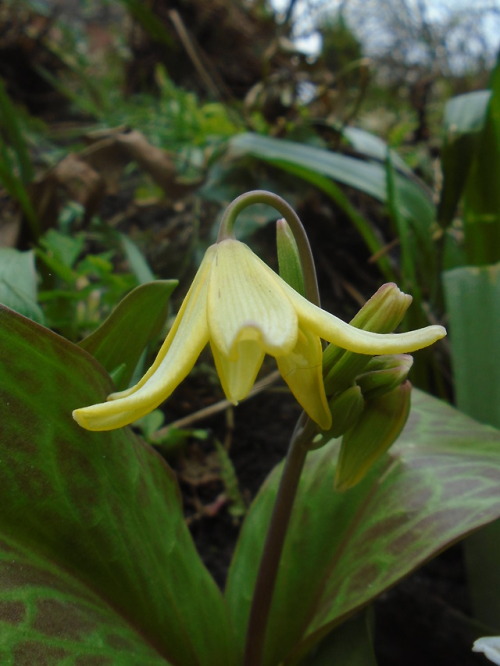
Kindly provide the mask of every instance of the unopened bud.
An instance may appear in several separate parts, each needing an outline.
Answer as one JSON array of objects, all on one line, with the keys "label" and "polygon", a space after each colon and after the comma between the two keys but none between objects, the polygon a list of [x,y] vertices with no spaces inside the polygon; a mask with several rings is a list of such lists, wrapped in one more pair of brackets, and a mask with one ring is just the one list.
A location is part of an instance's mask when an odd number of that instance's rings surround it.
[{"label": "unopened bud", "polygon": [[348,430],[353,427],[362,413],[365,406],[365,403],[362,392],[359,386],[354,385],[336,396],[329,401],[329,405],[332,416],[332,428],[327,432],[328,437],[339,437]]},{"label": "unopened bud", "polygon": [[356,381],[357,385],[361,388],[363,395],[368,401],[394,389],[406,380],[413,363],[413,356],[406,354],[399,354],[397,355],[388,355],[372,357],[368,363],[363,374],[357,376]]},{"label": "unopened bud", "polygon": [[276,224],[276,236],[279,273],[282,278],[294,289],[303,296],[306,296],[304,276],[297,243],[292,231],[285,219],[279,219]]},{"label": "unopened bud", "polygon": [[354,486],[362,480],[375,463],[390,447],[396,440],[403,428],[408,417],[410,407],[411,383],[407,381],[395,389],[368,402],[363,413],[354,426],[343,437],[336,470],[335,487],[338,491],[344,491]]},{"label": "unopened bud", "polygon": [[[404,293],[393,283],[387,283],[382,286],[364,305],[351,321],[351,325],[364,330],[380,333],[390,333],[399,325],[412,301],[412,297]],[[331,344],[325,349],[323,356],[324,382],[327,396],[352,384],[357,375],[363,372],[371,357],[342,349],[335,345]]]}]

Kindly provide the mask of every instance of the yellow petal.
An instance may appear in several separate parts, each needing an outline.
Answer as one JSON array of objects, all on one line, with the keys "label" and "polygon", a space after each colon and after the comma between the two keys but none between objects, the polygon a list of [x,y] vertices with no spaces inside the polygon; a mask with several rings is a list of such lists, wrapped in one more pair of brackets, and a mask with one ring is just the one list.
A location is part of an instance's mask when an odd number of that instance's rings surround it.
[{"label": "yellow petal", "polygon": [[376,333],[356,328],[318,307],[297,293],[282,280],[282,287],[293,304],[298,315],[301,328],[308,328],[321,338],[337,345],[349,351],[370,355],[391,354],[410,352],[429,346],[446,335],[446,329],[438,325],[429,326],[413,331],[396,334],[388,334]]},{"label": "yellow petal", "polygon": [[89,430],[109,430],[127,425],[140,418],[154,409],[166,399],[191,370],[203,348],[208,343],[208,329],[206,313],[207,278],[211,265],[212,248],[209,248],[172,327],[153,364],[141,380],[133,387],[122,392],[111,394],[106,402],[75,410],[72,415],[80,425]]},{"label": "yellow petal", "polygon": [[290,300],[285,296],[278,276],[265,265],[244,243],[231,239],[218,243],[214,269],[211,273],[208,296],[208,317],[211,340],[221,353],[232,360],[237,356],[237,347],[245,330],[261,332],[259,338],[263,351],[272,355],[286,353],[294,348],[298,333],[298,319]]},{"label": "yellow petal", "polygon": [[241,400],[247,397],[253,385],[264,358],[264,352],[260,340],[253,339],[247,338],[239,341],[234,347],[233,352],[237,357],[231,359],[217,349],[216,345],[212,345],[212,350],[217,372],[219,376],[223,390],[228,400],[236,404]]},{"label": "yellow petal", "polygon": [[157,370],[162,363],[174,340],[176,338],[176,344],[182,345],[182,336],[177,336],[177,332],[183,319],[189,319],[193,314],[197,316],[199,307],[206,303],[207,286],[209,273],[212,268],[215,254],[215,245],[211,245],[207,250],[198,270],[188,291],[184,299],[173,324],[153,363],[137,384],[123,391],[113,393],[108,396],[107,400],[113,400],[125,397],[135,392],[145,384],[148,380]]},{"label": "yellow petal", "polygon": [[331,425],[331,414],[328,405],[324,388],[322,373],[322,349],[319,337],[308,331],[304,331],[300,329],[297,343],[293,351],[286,355],[277,357],[277,363],[281,374],[295,397],[310,418],[314,421],[323,429],[328,429]]}]

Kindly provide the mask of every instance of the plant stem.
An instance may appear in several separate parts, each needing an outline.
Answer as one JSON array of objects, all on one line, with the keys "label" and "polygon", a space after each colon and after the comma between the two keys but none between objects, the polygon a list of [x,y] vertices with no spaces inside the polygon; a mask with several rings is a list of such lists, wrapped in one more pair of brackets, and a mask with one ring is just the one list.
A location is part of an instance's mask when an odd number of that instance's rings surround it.
[{"label": "plant stem", "polygon": [[227,208],[220,223],[217,241],[221,241],[228,238],[234,238],[233,226],[239,213],[250,205],[259,204],[265,204],[274,208],[283,216],[290,227],[296,240],[303,272],[307,299],[320,307],[320,301],[316,273],[312,253],[306,232],[297,214],[287,202],[276,194],[263,190],[254,190],[241,195],[231,202]]},{"label": "plant stem", "polygon": [[[244,666],[262,666],[267,626],[280,562],[292,511],[301,475],[310,443],[318,431],[317,426],[304,412],[299,419],[291,439],[265,542],[255,585],[248,623],[244,659]],[[304,280],[305,296],[316,305],[321,306],[315,268],[308,237],[298,216],[288,203],[276,194],[262,190],[256,190],[237,197],[227,208],[221,220],[217,242],[234,237],[233,228],[237,217],[244,208],[254,204],[266,204],[276,209],[286,220],[296,240]]]},{"label": "plant stem", "polygon": [[308,449],[308,444],[317,432],[317,428],[304,413],[300,417],[291,439],[274,506],[268,530],[254,589],[254,593],[248,622],[244,660],[244,666],[261,666],[263,657],[267,625],[278,571],[292,510]]}]

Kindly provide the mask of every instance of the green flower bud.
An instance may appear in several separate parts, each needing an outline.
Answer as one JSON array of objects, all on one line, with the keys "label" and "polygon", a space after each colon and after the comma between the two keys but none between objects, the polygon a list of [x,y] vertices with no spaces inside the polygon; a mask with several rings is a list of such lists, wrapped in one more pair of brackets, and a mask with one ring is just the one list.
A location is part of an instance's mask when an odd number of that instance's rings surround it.
[{"label": "green flower bud", "polygon": [[306,291],[303,271],[298,248],[296,240],[292,231],[285,219],[279,219],[276,224],[276,234],[279,275],[293,288],[303,296],[306,296]]},{"label": "green flower bud", "polygon": [[[412,301],[412,297],[404,293],[393,283],[387,283],[382,286],[364,305],[351,321],[351,325],[364,330],[380,333],[390,333],[399,325]],[[346,388],[353,383],[357,375],[362,373],[370,360],[369,356],[347,351],[331,343],[325,350],[323,356],[323,367],[325,388],[327,396],[335,392]]]},{"label": "green flower bud", "polygon": [[335,479],[335,488],[339,491],[344,491],[354,486],[362,480],[375,463],[390,447],[395,441],[405,425],[410,409],[411,384],[407,381],[389,392],[375,398],[367,403],[365,410],[354,426],[344,435],[341,445]]},{"label": "green flower bud", "polygon": [[402,354],[400,355],[388,355],[372,357],[368,363],[363,374],[357,376],[356,381],[357,385],[361,388],[363,395],[368,401],[394,389],[406,380],[413,363],[412,355]]},{"label": "green flower bud", "polygon": [[327,434],[328,438],[335,437],[339,437],[348,430],[353,427],[364,410],[365,402],[362,392],[359,386],[355,385],[337,395],[329,401],[329,404],[332,416],[332,427]]}]

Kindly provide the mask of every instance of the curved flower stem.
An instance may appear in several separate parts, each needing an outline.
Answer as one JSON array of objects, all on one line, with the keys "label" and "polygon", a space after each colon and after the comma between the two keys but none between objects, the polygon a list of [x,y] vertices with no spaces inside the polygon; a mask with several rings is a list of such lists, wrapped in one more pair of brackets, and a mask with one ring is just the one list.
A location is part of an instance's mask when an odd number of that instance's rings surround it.
[{"label": "curved flower stem", "polygon": [[[244,666],[261,666],[263,657],[268,619],[273,597],[280,562],[292,511],[301,475],[310,443],[317,432],[317,427],[304,412],[299,419],[291,439],[263,549],[248,622],[244,660]],[[279,196],[265,190],[255,190],[242,195],[234,200],[227,208],[221,221],[217,242],[234,237],[233,228],[238,214],[247,207],[254,204],[265,204],[273,207],[285,218],[296,240],[304,278],[305,293],[307,298],[316,305],[321,306],[314,262],[307,234],[298,216],[288,203]]]},{"label": "curved flower stem", "polygon": [[234,238],[233,228],[237,217],[246,207],[256,204],[264,204],[273,207],[283,216],[290,227],[296,240],[303,271],[307,299],[320,307],[320,300],[316,274],[312,253],[306,232],[297,214],[287,202],[276,194],[263,190],[254,190],[241,195],[234,200],[227,208],[221,221],[217,241],[221,241],[230,238]]},{"label": "curved flower stem", "polygon": [[266,635],[267,624],[281,557],[295,498],[308,450],[308,445],[317,432],[315,424],[303,413],[299,419],[291,439],[275,502],[273,511],[268,529],[255,586],[248,624],[244,657],[244,666],[261,666]]}]

